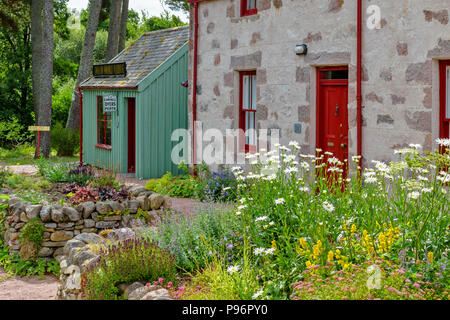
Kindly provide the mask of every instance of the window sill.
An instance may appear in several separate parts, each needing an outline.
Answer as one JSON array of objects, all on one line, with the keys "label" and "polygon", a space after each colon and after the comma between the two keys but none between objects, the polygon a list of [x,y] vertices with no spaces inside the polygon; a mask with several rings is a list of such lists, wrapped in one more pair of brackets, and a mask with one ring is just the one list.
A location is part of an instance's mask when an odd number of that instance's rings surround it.
[{"label": "window sill", "polygon": [[109,145],[101,144],[95,144],[95,147],[101,149],[110,150],[113,148]]}]

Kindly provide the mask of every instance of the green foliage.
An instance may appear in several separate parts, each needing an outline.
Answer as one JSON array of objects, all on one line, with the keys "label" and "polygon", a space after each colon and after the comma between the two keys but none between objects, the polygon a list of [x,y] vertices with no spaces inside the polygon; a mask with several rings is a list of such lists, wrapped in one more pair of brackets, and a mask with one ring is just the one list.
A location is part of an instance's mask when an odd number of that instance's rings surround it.
[{"label": "green foliage", "polygon": [[17,147],[17,145],[21,144],[26,141],[29,140],[32,135],[29,131],[25,131],[24,127],[20,124],[18,119],[14,115],[10,118],[5,120],[0,120],[0,146],[8,149]]},{"label": "green foliage", "polygon": [[48,181],[41,178],[34,177],[28,176],[21,174],[12,174],[7,178],[6,185],[8,188],[17,189],[20,191],[38,190],[49,189],[50,185]]},{"label": "green foliage", "polygon": [[198,180],[194,177],[190,175],[182,175],[174,177],[170,172],[167,172],[162,178],[158,179],[151,179],[146,182],[146,189],[158,193],[167,195],[172,197],[189,198],[195,198],[198,188]]},{"label": "green foliage", "polygon": [[22,260],[17,254],[13,253],[10,254],[8,248],[2,248],[0,244],[0,266],[7,272],[15,275],[24,276],[42,276],[48,273],[59,276],[60,270],[59,262],[54,259],[47,261],[45,259],[39,258],[35,260],[30,259],[28,260]]},{"label": "green foliage", "polygon": [[107,188],[111,189],[118,190],[121,188],[123,183],[119,180],[116,179],[116,174],[113,170],[110,172],[105,169],[100,170],[97,175],[94,179],[90,179],[89,186],[92,188]]},{"label": "green foliage", "polygon": [[200,213],[191,218],[187,218],[183,215],[170,217],[165,218],[159,225],[158,233],[148,233],[147,236],[158,242],[161,247],[166,248],[175,256],[177,267],[183,270],[192,271],[205,266],[208,262],[212,262],[215,256],[226,261],[237,258],[235,245],[241,241],[238,232],[240,226],[231,212],[219,212],[211,210]]},{"label": "green foliage", "polygon": [[142,28],[141,26],[143,32],[153,31],[171,28],[178,27],[186,25],[180,18],[174,15],[171,15],[166,11],[158,17],[156,16],[148,17],[144,14],[142,19],[143,21]]},{"label": "green foliage", "polygon": [[26,223],[20,231],[19,240],[22,244],[28,242],[32,243],[36,249],[36,253],[38,253],[42,246],[43,238],[44,226],[39,218],[35,217]]},{"label": "green foliage", "polygon": [[9,170],[8,169],[4,163],[0,163],[0,188],[4,187],[6,183],[8,178],[12,175],[12,172]]},{"label": "green foliage", "polygon": [[167,251],[158,247],[157,244],[149,240],[139,239],[128,239],[112,245],[105,251],[100,251],[100,260],[97,266],[82,273],[82,285],[81,289],[87,300],[114,300],[119,298],[119,290],[116,286],[120,283],[124,282],[129,283],[136,281],[145,281],[151,283],[161,278],[168,282],[175,282],[176,274],[176,270],[173,256]]},{"label": "green foliage", "polygon": [[160,0],[163,4],[167,5],[170,9],[175,11],[180,10],[186,13],[190,12],[189,11],[189,2],[188,4],[187,0]]},{"label": "green foliage", "polygon": [[53,127],[51,131],[51,143],[53,148],[57,150],[57,156],[73,156],[79,149],[79,132],[70,128],[64,128],[62,124],[58,121]]},{"label": "green foliage", "polygon": [[69,180],[68,175],[70,168],[70,164],[64,163],[52,163],[46,159],[41,155],[41,158],[37,160],[36,164],[37,168],[38,166],[39,174],[46,179],[51,182],[66,182]]}]

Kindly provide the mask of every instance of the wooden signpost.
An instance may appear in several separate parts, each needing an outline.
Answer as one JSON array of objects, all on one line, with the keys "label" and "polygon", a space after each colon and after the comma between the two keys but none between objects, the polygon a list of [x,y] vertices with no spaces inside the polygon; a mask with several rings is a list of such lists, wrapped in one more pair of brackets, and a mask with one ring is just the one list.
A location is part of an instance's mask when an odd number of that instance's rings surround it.
[{"label": "wooden signpost", "polygon": [[30,131],[37,131],[38,133],[37,151],[37,153],[36,155],[38,159],[40,156],[40,135],[41,131],[46,131],[46,132],[50,131],[50,126],[29,126],[28,129]]}]

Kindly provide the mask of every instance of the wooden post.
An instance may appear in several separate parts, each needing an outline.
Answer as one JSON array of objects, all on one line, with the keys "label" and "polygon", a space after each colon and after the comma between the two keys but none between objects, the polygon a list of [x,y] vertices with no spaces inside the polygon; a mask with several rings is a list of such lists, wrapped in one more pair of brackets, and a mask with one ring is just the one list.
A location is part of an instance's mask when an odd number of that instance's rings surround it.
[{"label": "wooden post", "polygon": [[48,126],[29,126],[28,130],[31,131],[37,131],[38,133],[37,150],[36,154],[38,159],[40,156],[40,132],[43,131],[50,131],[50,127]]}]

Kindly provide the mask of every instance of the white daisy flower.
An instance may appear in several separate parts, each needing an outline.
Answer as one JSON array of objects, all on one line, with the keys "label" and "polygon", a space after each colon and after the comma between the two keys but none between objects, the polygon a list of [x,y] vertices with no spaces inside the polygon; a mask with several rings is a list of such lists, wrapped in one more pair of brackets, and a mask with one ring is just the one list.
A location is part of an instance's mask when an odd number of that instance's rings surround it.
[{"label": "white daisy flower", "polygon": [[265,221],[269,218],[266,216],[261,216],[263,217],[259,217],[255,219],[255,222],[264,221]]},{"label": "white daisy flower", "polygon": [[412,191],[414,192],[409,193],[407,197],[413,199],[418,199],[420,195],[420,193],[416,191]]},{"label": "white daisy flower", "polygon": [[235,265],[237,266],[232,266],[228,267],[227,271],[230,273],[234,273],[239,271],[239,265]]},{"label": "white daisy flower", "polygon": [[254,253],[256,256],[263,255],[265,252],[265,248],[256,248],[255,250],[254,248]]},{"label": "white daisy flower", "polygon": [[262,297],[263,291],[262,289],[258,291],[252,296],[252,299],[256,299],[260,297],[261,295]]},{"label": "white daisy flower", "polygon": [[286,201],[282,198],[277,199],[275,200],[275,204],[278,204],[276,205],[281,204],[282,204]]},{"label": "white daisy flower", "polygon": [[323,208],[328,212],[333,212],[334,210],[334,206],[326,201],[323,204]]}]

